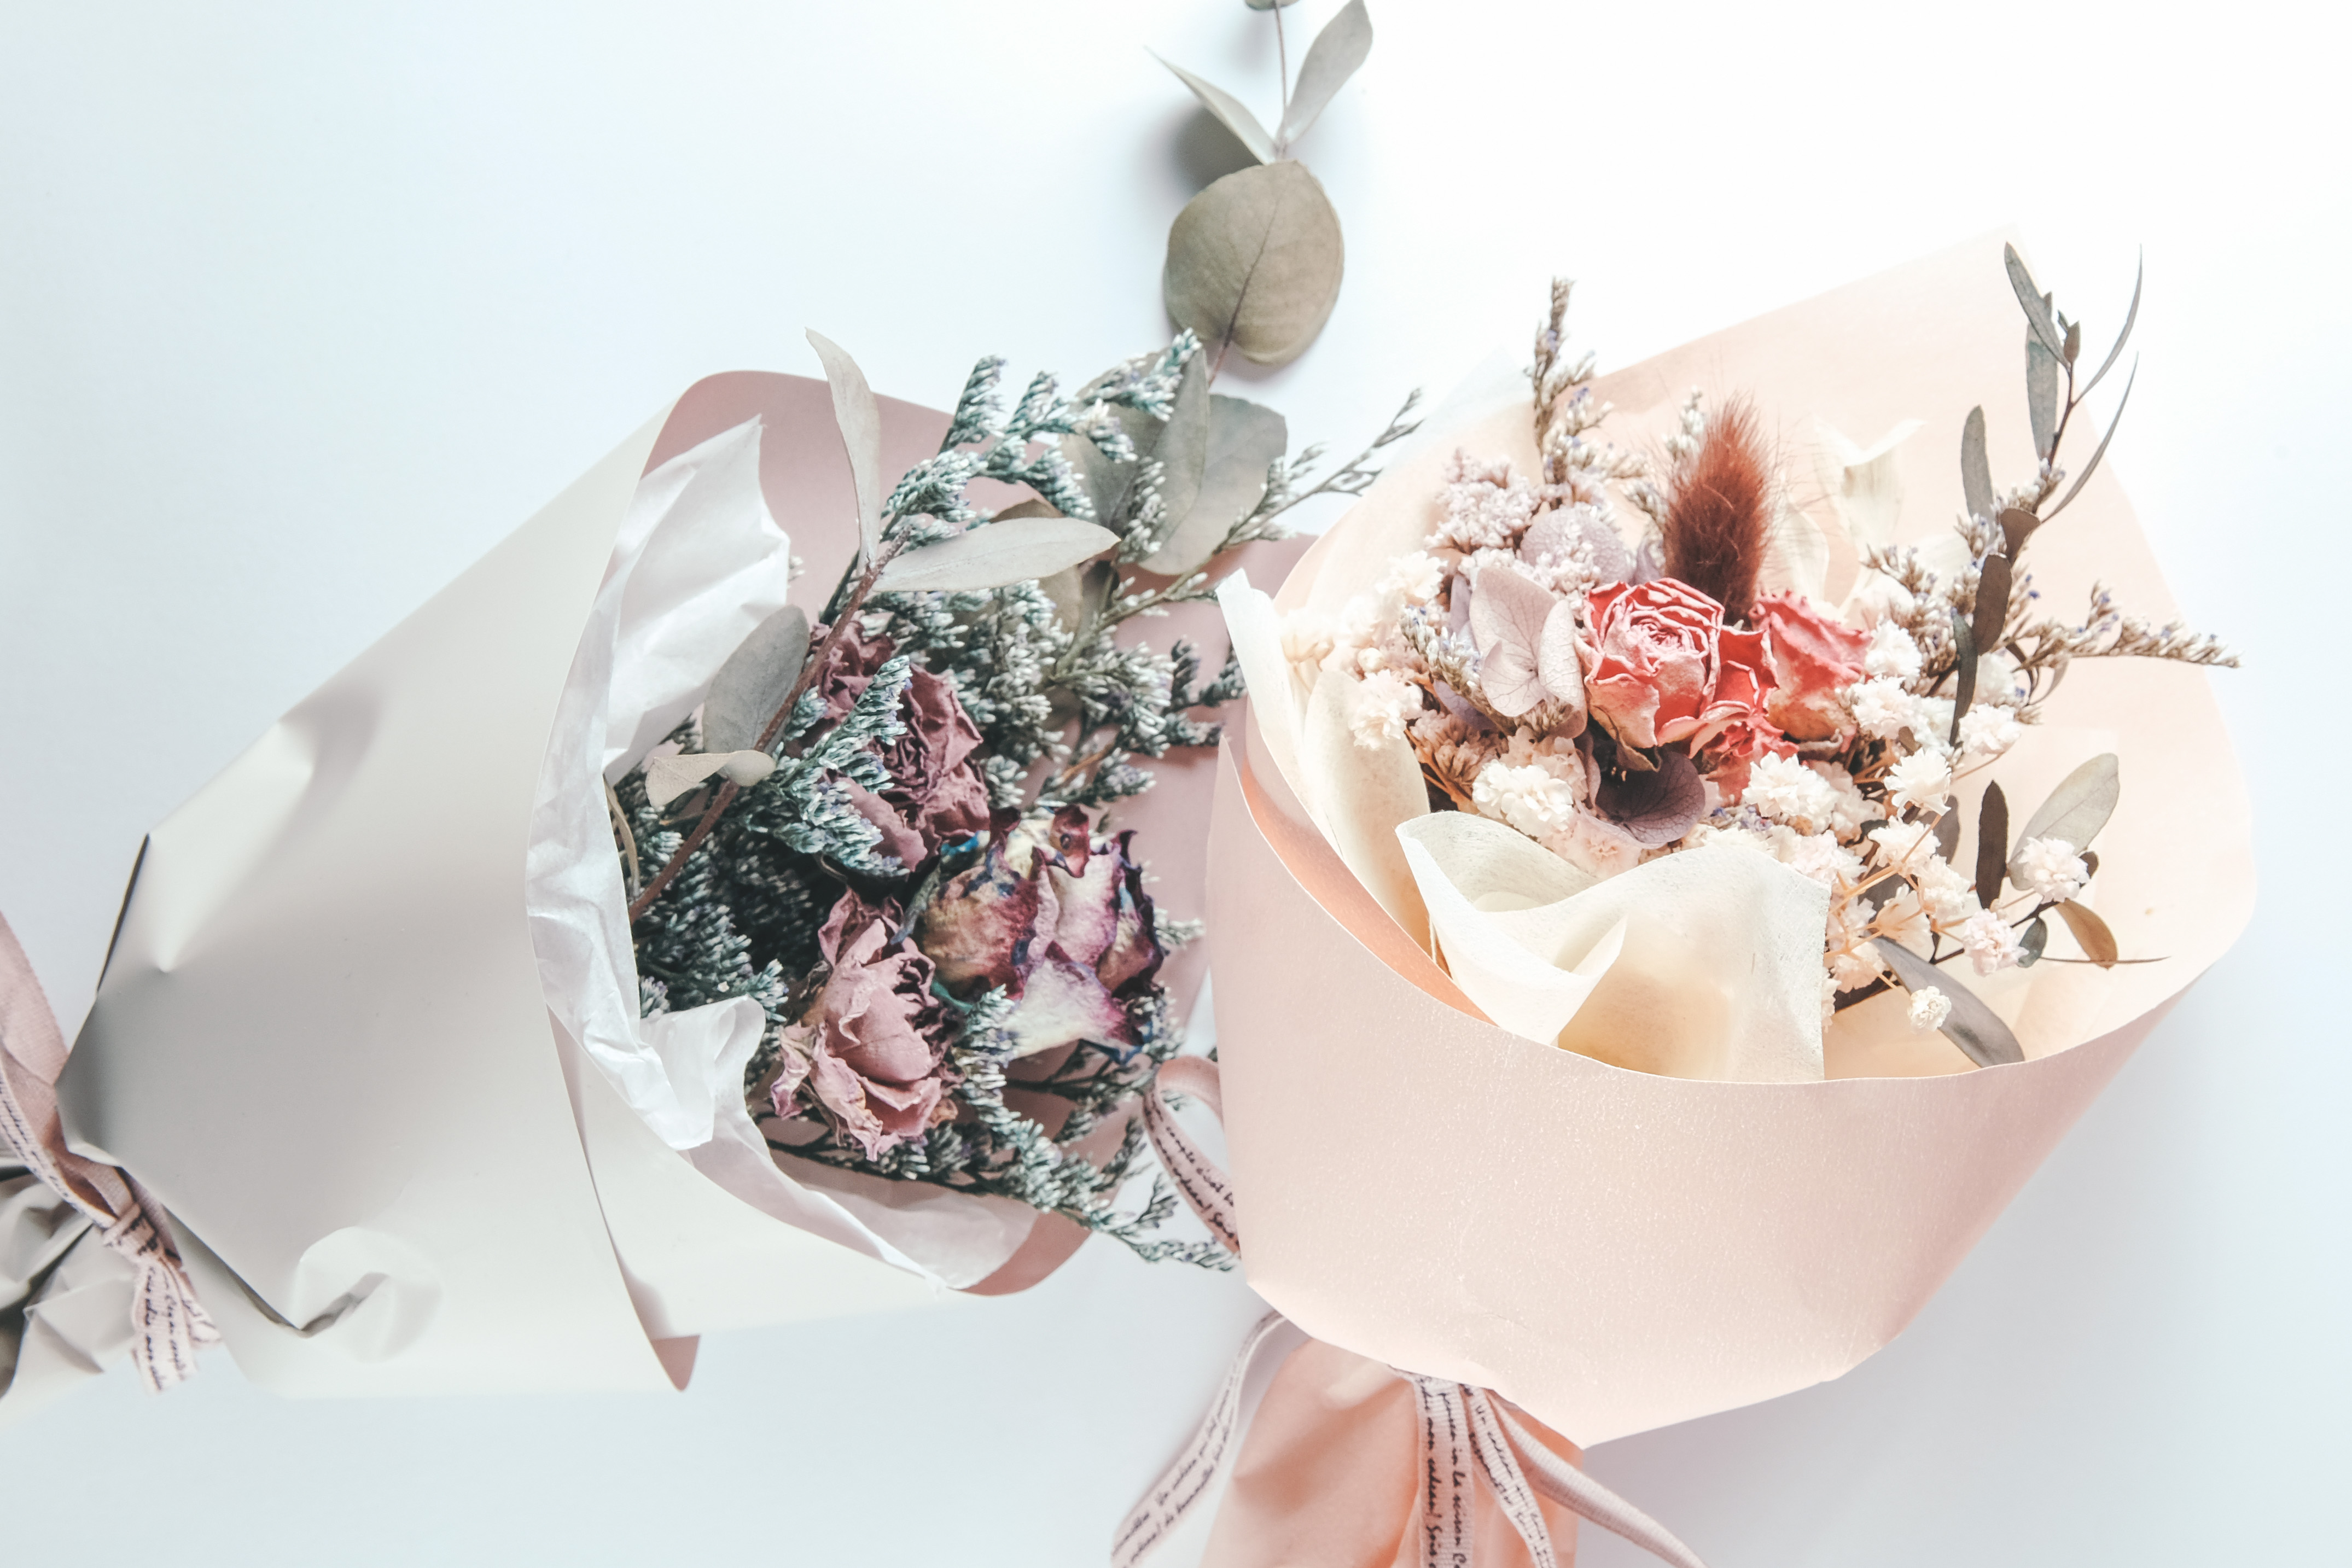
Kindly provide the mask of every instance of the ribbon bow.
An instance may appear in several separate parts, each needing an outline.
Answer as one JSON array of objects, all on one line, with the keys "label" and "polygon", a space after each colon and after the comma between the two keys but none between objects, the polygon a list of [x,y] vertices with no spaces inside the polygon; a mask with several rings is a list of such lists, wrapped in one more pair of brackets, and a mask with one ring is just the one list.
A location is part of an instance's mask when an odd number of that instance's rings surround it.
[{"label": "ribbon bow", "polygon": [[[1559,1560],[1538,1496],[1620,1535],[1676,1568],[1706,1568],[1696,1554],[1657,1522],[1569,1462],[1529,1432],[1510,1406],[1487,1389],[1400,1371],[1416,1397],[1420,1479],[1413,1524],[1422,1568],[1469,1568],[1475,1561],[1473,1488],[1482,1479],[1522,1542],[1532,1568],[1557,1568]],[[1243,1392],[1254,1362],[1286,1320],[1272,1312],[1250,1330],[1192,1438],[1122,1522],[1112,1542],[1112,1568],[1137,1568],[1213,1489],[1239,1428]],[[1213,1235],[1237,1256],[1241,1255],[1231,1181],[1176,1123],[1161,1092],[1198,1098],[1222,1117],[1220,1071],[1214,1061],[1180,1057],[1165,1065],[1143,1108],[1145,1129],[1179,1192]]]},{"label": "ribbon bow", "polygon": [[131,1358],[145,1386],[159,1393],[194,1375],[197,1348],[219,1342],[219,1333],[201,1304],[164,1225],[162,1206],[124,1171],[74,1153],[66,1146],[54,1085],[68,1056],[61,1032],[31,966],[5,918],[0,918],[0,1145],[88,1219],[102,1244],[126,1260],[133,1270]]}]

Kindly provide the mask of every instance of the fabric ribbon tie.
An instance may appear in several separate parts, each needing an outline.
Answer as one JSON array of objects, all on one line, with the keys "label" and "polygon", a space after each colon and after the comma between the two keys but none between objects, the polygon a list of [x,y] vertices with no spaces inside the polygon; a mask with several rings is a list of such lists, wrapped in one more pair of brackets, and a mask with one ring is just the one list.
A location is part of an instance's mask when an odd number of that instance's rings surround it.
[{"label": "fabric ribbon tie", "polygon": [[[1558,1568],[1559,1559],[1538,1496],[1627,1540],[1677,1568],[1706,1568],[1698,1555],[1654,1520],[1534,1438],[1507,1403],[1485,1388],[1399,1371],[1415,1390],[1421,1476],[1413,1521],[1422,1568],[1474,1568],[1476,1560],[1472,1489],[1483,1479],[1523,1543],[1534,1568]],[[1250,1329],[1192,1437],[1121,1523],[1112,1542],[1111,1568],[1137,1568],[1213,1490],[1240,1429],[1244,1391],[1254,1364],[1286,1319],[1271,1312]],[[1142,1110],[1146,1132],[1180,1194],[1212,1234],[1238,1257],[1241,1250],[1232,1182],[1180,1125],[1163,1095],[1176,1092],[1199,1100],[1222,1117],[1220,1068],[1206,1058],[1179,1057],[1163,1065]]]},{"label": "fabric ribbon tie", "polygon": [[138,1183],[119,1168],[76,1154],[66,1146],[54,1084],[68,1056],[62,1035],[26,956],[5,919],[0,917],[0,1145],[88,1220],[102,1244],[126,1260],[133,1270],[131,1356],[143,1384],[154,1393],[174,1386],[195,1374],[197,1349],[219,1342],[218,1331],[201,1305],[161,1217],[164,1210]]}]

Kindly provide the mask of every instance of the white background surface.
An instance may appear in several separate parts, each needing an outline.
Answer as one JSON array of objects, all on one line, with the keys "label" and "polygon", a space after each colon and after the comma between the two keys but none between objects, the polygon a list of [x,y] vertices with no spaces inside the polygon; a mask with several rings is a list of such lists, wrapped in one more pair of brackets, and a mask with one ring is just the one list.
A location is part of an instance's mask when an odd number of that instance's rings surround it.
[{"label": "white background surface", "polygon": [[[1612,366],[2014,219],[2042,276],[2104,341],[2146,244],[2145,371],[2112,456],[2193,621],[2232,640],[2251,667],[2216,681],[2251,777],[2266,881],[2253,929],[2166,1023],[1908,1333],[1841,1384],[1597,1449],[1591,1465],[1724,1567],[2342,1562],[2348,1216],[2340,722],[2347,558],[2347,172],[2335,19],[2312,7],[1510,5],[1377,0],[1371,62],[1300,149],[1344,217],[1349,277],[1323,340],[1294,367],[1239,387],[1286,410],[1297,439],[1360,440],[1412,384],[1442,391],[1494,346],[1522,347],[1553,270],[1578,276],[1580,328]],[[85,1006],[139,835],[310,690],[698,375],[746,366],[815,372],[804,324],[850,345],[881,391],[941,404],[982,351],[1081,375],[1164,334],[1156,281],[1167,223],[1232,155],[1144,45],[1271,103],[1268,20],[1229,0],[1177,4],[44,5],[7,0],[0,22],[0,893],[70,1032]],[[0,1561],[128,1563],[167,1537],[188,1563],[1097,1563],[1113,1521],[1187,1429],[1255,1304],[1237,1282],[1142,1268],[1101,1244],[1023,1298],[709,1340],[684,1396],[294,1405],[253,1391],[218,1354],[194,1385],[150,1400],[124,1372],[0,1439]],[[1588,1565],[1634,1560],[1588,1534]]]}]

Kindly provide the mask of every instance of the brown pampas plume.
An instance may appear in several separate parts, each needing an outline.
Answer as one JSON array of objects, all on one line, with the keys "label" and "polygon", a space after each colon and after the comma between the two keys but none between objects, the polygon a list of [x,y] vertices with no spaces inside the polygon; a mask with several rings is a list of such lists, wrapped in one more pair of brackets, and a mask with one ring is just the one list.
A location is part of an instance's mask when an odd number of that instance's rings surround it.
[{"label": "brown pampas plume", "polygon": [[1710,415],[1698,447],[1675,463],[1668,477],[1668,506],[1662,522],[1664,574],[1699,590],[1724,604],[1727,622],[1743,621],[1753,604],[1759,574],[1766,554],[1772,516],[1773,473],[1752,404],[1742,396],[1727,400]]}]

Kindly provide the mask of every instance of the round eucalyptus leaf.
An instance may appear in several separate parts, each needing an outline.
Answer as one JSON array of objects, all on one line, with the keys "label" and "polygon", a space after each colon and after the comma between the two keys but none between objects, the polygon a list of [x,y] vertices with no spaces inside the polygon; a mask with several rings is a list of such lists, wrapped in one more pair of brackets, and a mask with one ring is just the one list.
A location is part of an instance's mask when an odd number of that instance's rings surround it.
[{"label": "round eucalyptus leaf", "polygon": [[1227,341],[1253,362],[1279,366],[1296,358],[1318,335],[1333,308],[1342,277],[1344,251],[1339,218],[1318,182],[1298,162],[1286,161],[1237,171],[1210,184],[1181,211],[1171,231],[1163,281],[1167,306],[1173,319],[1213,346]]},{"label": "round eucalyptus leaf", "polygon": [[1244,4],[1251,9],[1256,11],[1267,11],[1294,5],[1297,0],[1244,0]]}]

